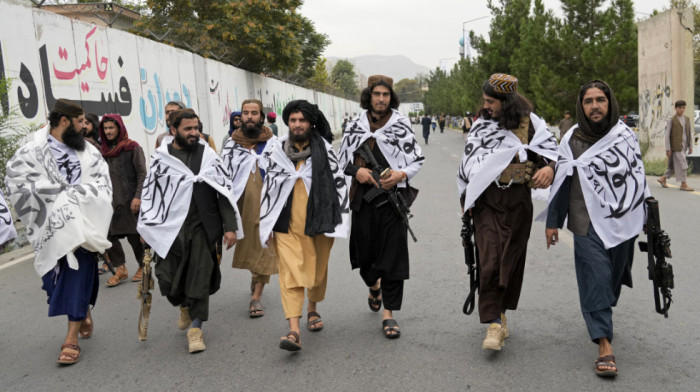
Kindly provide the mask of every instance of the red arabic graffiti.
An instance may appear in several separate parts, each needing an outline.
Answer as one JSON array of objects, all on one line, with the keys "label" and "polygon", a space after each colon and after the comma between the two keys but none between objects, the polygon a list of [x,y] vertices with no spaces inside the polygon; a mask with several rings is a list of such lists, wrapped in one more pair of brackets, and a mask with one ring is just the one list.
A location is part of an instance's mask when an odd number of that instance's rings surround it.
[{"label": "red arabic graffiti", "polygon": [[[53,68],[55,77],[61,80],[70,80],[92,66],[92,63],[90,59],[90,48],[88,40],[93,36],[98,26],[94,26],[87,34],[85,38],[86,60],[80,67],[70,71],[64,71],[57,69],[54,63]],[[100,57],[97,48],[97,42],[95,41],[94,46],[96,69],[98,76],[101,80],[105,79],[107,73],[108,61],[107,57]],[[68,57],[68,49],[59,46],[58,50],[59,58],[66,60]],[[89,91],[89,88],[85,82],[81,87],[85,92]]]}]

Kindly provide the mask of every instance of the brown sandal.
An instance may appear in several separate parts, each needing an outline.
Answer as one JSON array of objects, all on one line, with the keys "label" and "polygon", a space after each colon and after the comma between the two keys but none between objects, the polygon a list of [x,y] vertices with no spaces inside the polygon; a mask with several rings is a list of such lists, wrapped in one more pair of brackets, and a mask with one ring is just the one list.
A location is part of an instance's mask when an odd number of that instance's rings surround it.
[{"label": "brown sandal", "polygon": [[128,278],[128,270],[123,265],[121,266],[116,268],[116,274],[111,277],[107,280],[106,285],[108,287],[114,287],[120,284],[120,283]]},{"label": "brown sandal", "polygon": [[93,321],[90,315],[88,313],[88,315],[82,322],[79,331],[80,337],[84,339],[87,339],[91,337],[94,329],[94,326]]},{"label": "brown sandal", "polygon": [[297,351],[301,350],[299,334],[293,331],[289,331],[286,336],[281,339],[279,345],[280,348],[289,351]]},{"label": "brown sandal", "polygon": [[[315,311],[312,311],[308,313],[307,318],[307,329],[310,331],[314,332],[322,330],[324,326],[323,321],[319,313]],[[316,319],[312,320],[310,319],[313,317],[317,317]],[[320,322],[321,326],[317,326]]]},{"label": "brown sandal", "polygon": [[[71,365],[77,363],[81,353],[81,349],[78,345],[74,344],[63,344],[61,347],[61,351],[58,358],[57,363],[64,365]],[[71,353],[65,352],[66,349],[70,349],[78,352],[76,353]]]},{"label": "brown sandal", "polygon": [[251,300],[250,304],[249,305],[249,317],[252,318],[258,318],[264,316],[264,308],[259,300]]}]

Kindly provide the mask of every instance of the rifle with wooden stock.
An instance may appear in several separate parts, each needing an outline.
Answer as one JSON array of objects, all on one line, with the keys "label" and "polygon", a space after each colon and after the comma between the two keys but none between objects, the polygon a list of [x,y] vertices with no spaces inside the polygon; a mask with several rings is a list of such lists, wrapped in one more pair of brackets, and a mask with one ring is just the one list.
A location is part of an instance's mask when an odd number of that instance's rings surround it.
[{"label": "rifle with wooden stock", "polygon": [[138,286],[137,298],[141,300],[141,307],[138,322],[138,337],[141,342],[147,340],[148,324],[152,300],[152,295],[150,291],[154,288],[154,280],[151,273],[151,263],[152,259],[150,246],[144,243],[144,253],[143,262],[142,279],[139,283]]}]

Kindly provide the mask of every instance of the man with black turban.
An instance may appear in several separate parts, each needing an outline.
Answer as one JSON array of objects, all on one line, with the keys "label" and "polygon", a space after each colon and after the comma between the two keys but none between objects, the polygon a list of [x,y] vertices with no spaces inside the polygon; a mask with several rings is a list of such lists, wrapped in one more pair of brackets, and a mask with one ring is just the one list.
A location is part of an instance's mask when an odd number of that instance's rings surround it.
[{"label": "man with black turban", "polygon": [[317,106],[304,100],[290,101],[283,111],[283,120],[289,129],[289,134],[278,139],[267,155],[267,173],[264,180],[260,210],[260,241],[267,247],[274,231],[274,244],[279,262],[279,279],[281,298],[285,316],[289,323],[289,332],[279,341],[279,348],[291,351],[301,350],[299,324],[303,306],[305,288],[308,299],[307,329],[317,332],[323,328],[323,322],[317,310],[317,303],[324,299],[327,282],[328,259],[335,237],[347,238],[349,222],[348,216],[349,210],[345,175],[339,168],[337,157],[330,143],[333,138],[328,121]]},{"label": "man with black turban", "polygon": [[[393,318],[393,311],[399,311],[402,304],[404,281],[409,278],[409,260],[407,240],[407,229],[394,209],[387,202],[389,192],[398,193],[410,205],[418,191],[408,185],[409,180],[418,173],[425,159],[417,142],[408,118],[397,111],[399,100],[393,89],[393,80],[381,74],[369,77],[368,85],[361,94],[361,106],[364,110],[358,117],[347,124],[340,149],[340,162],[345,174],[353,178],[350,194],[352,214],[352,230],[350,240],[350,261],[353,269],[359,268],[362,279],[369,288],[368,304],[371,311],[378,312],[384,304],[382,322],[383,334],[391,339],[400,337],[399,325]],[[373,167],[358,154],[371,152],[379,167]],[[374,198],[369,197],[380,186],[388,192],[379,194]],[[374,170],[382,175],[378,182],[372,176]]]},{"label": "man with black turban", "polygon": [[574,234],[574,257],[581,309],[591,340],[599,345],[599,355],[595,362],[595,372],[598,376],[615,377],[618,372],[611,344],[613,336],[612,309],[618,301],[623,283],[632,288],[631,270],[634,252],[634,242],[645,221],[644,199],[649,195],[640,149],[634,132],[619,120],[618,105],[612,90],[605,82],[595,80],[584,84],[578,96],[576,111],[578,122],[561,140],[555,175],[551,190],[547,216],[546,233],[547,247],[558,242],[558,231],[568,216],[567,228]]}]

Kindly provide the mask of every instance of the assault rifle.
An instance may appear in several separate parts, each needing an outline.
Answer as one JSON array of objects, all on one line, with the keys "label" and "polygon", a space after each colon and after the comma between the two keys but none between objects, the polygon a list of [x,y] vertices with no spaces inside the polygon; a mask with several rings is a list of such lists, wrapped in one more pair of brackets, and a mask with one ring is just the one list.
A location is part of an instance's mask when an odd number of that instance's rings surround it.
[{"label": "assault rifle", "polygon": [[463,306],[463,313],[469,315],[473,312],[475,305],[476,294],[479,288],[479,267],[478,250],[475,243],[472,239],[475,233],[473,223],[468,211],[465,211],[462,217],[462,228],[460,234],[462,238],[462,243],[464,250],[465,262],[468,268],[468,272],[470,285],[470,290],[467,298]]},{"label": "assault rifle", "polygon": [[650,197],[645,202],[647,209],[647,217],[646,228],[647,242],[639,242],[639,247],[642,252],[647,252],[648,256],[648,268],[649,278],[653,283],[656,313],[663,314],[668,319],[668,310],[672,301],[672,296],[670,290],[674,288],[673,273],[672,265],[666,262],[666,258],[671,258],[670,241],[668,234],[660,228],[660,218],[658,205],[658,201]]},{"label": "assault rifle", "polygon": [[148,244],[144,244],[143,268],[142,273],[142,279],[137,288],[137,298],[141,300],[141,306],[138,321],[138,337],[141,342],[147,340],[148,326],[149,319],[152,301],[152,295],[150,291],[154,288],[154,280],[151,274],[151,263],[152,259],[150,246]]},{"label": "assault rifle", "polygon": [[[379,187],[375,187],[365,193],[364,198],[366,201],[370,202],[383,193],[387,195],[387,200],[378,204],[377,207],[389,202],[393,210],[395,211],[410,234],[414,242],[418,241],[409,224],[409,220],[412,216],[408,205],[402,194],[397,191],[396,187],[389,190],[384,189],[381,185]],[[368,145],[363,143],[362,148],[358,149],[357,153],[369,166],[371,170],[371,174],[377,184],[380,184],[380,179],[385,176],[390,172],[390,168],[384,168],[380,167]]]}]

